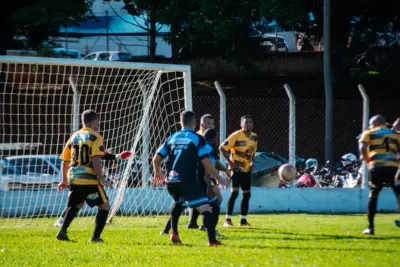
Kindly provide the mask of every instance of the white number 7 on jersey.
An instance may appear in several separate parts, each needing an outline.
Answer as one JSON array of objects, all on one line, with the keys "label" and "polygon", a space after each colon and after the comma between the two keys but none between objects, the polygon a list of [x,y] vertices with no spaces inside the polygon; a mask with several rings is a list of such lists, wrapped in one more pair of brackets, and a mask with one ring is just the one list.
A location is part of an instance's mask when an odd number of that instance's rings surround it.
[{"label": "white number 7 on jersey", "polygon": [[174,162],[172,168],[174,170],[176,164],[182,152],[182,149],[178,149],[174,150],[174,153],[175,157]]}]

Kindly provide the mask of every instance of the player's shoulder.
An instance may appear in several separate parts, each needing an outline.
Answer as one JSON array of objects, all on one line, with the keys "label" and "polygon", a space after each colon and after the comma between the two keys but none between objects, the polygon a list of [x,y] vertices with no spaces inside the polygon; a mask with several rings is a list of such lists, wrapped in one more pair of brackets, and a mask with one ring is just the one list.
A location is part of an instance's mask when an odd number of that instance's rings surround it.
[{"label": "player's shoulder", "polygon": [[243,134],[243,132],[240,128],[240,130],[235,131],[230,134],[230,137],[233,137],[238,136]]},{"label": "player's shoulder", "polygon": [[206,142],[204,136],[201,135],[201,134],[194,132],[193,133],[197,138],[199,146],[200,145],[206,145]]},{"label": "player's shoulder", "polygon": [[253,141],[258,141],[258,136],[255,132],[251,132],[249,139]]}]

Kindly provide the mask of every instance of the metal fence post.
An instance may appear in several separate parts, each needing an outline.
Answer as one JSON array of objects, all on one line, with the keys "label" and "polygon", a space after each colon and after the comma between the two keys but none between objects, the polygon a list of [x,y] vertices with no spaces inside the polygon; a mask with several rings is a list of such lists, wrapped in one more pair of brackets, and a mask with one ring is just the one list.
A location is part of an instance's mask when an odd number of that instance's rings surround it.
[{"label": "metal fence post", "polygon": [[[145,121],[142,133],[142,154],[140,158],[139,163],[141,163],[141,168],[142,186],[146,188],[147,182],[151,179],[150,170],[150,166],[149,162],[150,156],[150,151],[149,147],[150,141],[150,127],[149,122],[150,122],[149,118],[145,118],[144,121]],[[143,112],[144,113],[145,113],[147,102],[149,101],[148,94],[146,88],[141,80],[139,80],[139,87],[141,91],[143,98],[142,106]],[[136,161],[136,166],[138,166],[137,162]]]},{"label": "metal fence post", "polygon": [[[363,132],[369,128],[370,104],[369,98],[362,84],[359,84],[358,87],[360,93],[363,99],[363,111],[362,128]],[[368,167],[364,160],[362,167],[363,169],[363,179],[362,186],[363,188],[367,188],[368,182]]]},{"label": "metal fence post", "polygon": [[77,87],[77,85],[76,81],[73,80],[72,76],[69,77],[69,82],[74,94],[73,97],[73,101],[72,120],[72,132],[75,132],[79,130],[80,126],[80,103],[81,93]]},{"label": "metal fence post", "polygon": [[284,84],[284,88],[289,98],[289,163],[294,166],[296,166],[296,113],[295,109],[296,103],[294,95],[289,85],[288,84]]},{"label": "metal fence post", "polygon": [[[220,97],[220,130],[219,128],[220,134],[220,142],[221,144],[225,141],[226,137],[226,96],[223,90],[218,81],[215,81],[214,83],[218,93]],[[227,163],[224,157],[220,157],[220,162],[226,166],[228,164]]]}]

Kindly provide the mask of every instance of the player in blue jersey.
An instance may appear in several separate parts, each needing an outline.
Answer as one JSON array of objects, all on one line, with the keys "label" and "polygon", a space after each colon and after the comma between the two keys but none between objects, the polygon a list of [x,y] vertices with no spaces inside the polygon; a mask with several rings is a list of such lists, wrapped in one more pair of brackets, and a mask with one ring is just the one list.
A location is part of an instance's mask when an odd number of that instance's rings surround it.
[{"label": "player in blue jersey", "polygon": [[[202,185],[204,189],[208,196],[210,204],[212,207],[212,212],[216,218],[216,222],[218,223],[220,212],[220,205],[222,201],[222,196],[220,192],[218,187],[218,183],[214,177],[205,172],[204,168],[201,162],[198,166],[198,175],[197,177],[198,183]],[[219,171],[228,172],[228,169],[218,165],[218,143],[217,134],[216,130],[212,129],[207,129],[202,133],[206,141],[206,145],[211,152],[209,154],[209,159],[213,164]],[[171,219],[169,219],[164,228],[160,235],[168,234],[171,228]],[[219,236],[220,235],[216,229],[216,235]],[[185,209],[182,207],[182,211]],[[204,232],[206,229],[204,226]],[[203,230],[202,227],[199,229]]]},{"label": "player in blue jersey", "polygon": [[178,221],[183,207],[195,207],[203,216],[204,225],[207,229],[208,239],[208,246],[217,246],[222,244],[216,238],[215,234],[216,220],[212,213],[212,208],[209,203],[209,199],[203,185],[200,184],[197,179],[197,165],[200,160],[207,172],[214,177],[223,185],[228,186],[229,182],[220,177],[209,157],[211,150],[210,146],[206,146],[205,139],[195,132],[196,122],[196,117],[193,111],[185,111],[181,113],[181,122],[182,130],[170,136],[162,146],[158,150],[153,159],[154,174],[156,181],[162,177],[161,168],[161,163],[163,159],[167,158],[166,166],[167,170],[165,181],[168,191],[174,200],[174,204],[171,211],[171,224],[172,228],[171,241],[175,244],[181,243],[178,233]]}]

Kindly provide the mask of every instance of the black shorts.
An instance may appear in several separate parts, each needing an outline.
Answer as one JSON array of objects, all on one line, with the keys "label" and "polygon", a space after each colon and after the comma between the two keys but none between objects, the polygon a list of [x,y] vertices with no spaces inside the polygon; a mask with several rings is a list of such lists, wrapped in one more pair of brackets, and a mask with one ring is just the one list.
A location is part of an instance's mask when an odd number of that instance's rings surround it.
[{"label": "black shorts", "polygon": [[232,176],[231,178],[232,184],[232,188],[239,188],[239,186],[242,190],[243,191],[249,191],[251,187],[251,172],[247,172],[235,171]]},{"label": "black shorts", "polygon": [[204,186],[197,183],[193,186],[189,186],[182,183],[172,183],[167,185],[167,190],[174,200],[175,204],[181,204],[186,207],[195,207],[210,203],[209,202],[209,199],[204,189]]},{"label": "black shorts", "polygon": [[391,187],[394,191],[396,195],[400,195],[400,186],[395,186],[395,178],[398,168],[396,167],[377,167],[379,168],[374,168],[369,170],[369,185],[370,189],[376,189],[380,190],[381,189],[385,186]]},{"label": "black shorts", "polygon": [[97,206],[103,204],[108,203],[108,198],[102,186],[103,185],[70,185],[70,192],[68,198],[67,206],[69,207],[76,206],[86,201],[87,205],[91,207]]}]

